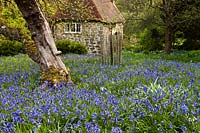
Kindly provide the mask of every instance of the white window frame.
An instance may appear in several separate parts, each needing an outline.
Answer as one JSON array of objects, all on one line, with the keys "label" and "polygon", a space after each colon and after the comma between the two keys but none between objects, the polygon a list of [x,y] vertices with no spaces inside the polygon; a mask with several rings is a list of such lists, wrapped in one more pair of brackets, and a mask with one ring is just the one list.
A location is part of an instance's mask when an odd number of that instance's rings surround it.
[{"label": "white window frame", "polygon": [[[80,23],[67,23],[64,28],[64,33],[81,33],[82,31],[82,24]],[[74,24],[75,30],[76,31],[72,31],[72,27]],[[80,25],[79,29],[80,27],[80,31],[77,31],[78,27],[78,25]]]}]

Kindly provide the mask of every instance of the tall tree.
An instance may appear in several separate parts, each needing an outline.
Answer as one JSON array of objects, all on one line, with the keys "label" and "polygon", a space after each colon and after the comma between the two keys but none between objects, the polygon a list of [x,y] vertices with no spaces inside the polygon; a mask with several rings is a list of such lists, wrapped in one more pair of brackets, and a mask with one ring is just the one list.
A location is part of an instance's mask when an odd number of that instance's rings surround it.
[{"label": "tall tree", "polygon": [[148,0],[116,0],[116,3],[120,10],[121,11],[123,12],[123,16],[124,16],[126,20],[124,26],[124,33],[129,40],[130,38],[133,34],[137,34],[137,33],[141,32],[140,22],[141,22],[145,20],[145,16],[149,13],[145,11],[148,4]]},{"label": "tall tree", "polygon": [[[180,27],[177,25],[180,25],[187,21],[191,19],[192,16],[191,16],[187,13],[187,15],[184,13],[186,13],[190,7],[189,5],[192,3],[193,3],[197,0],[151,0],[152,2],[152,7],[160,9],[161,14],[160,16],[164,23],[165,29],[165,49],[164,49],[166,53],[170,53],[172,48],[173,38],[175,32],[177,27]],[[187,16],[189,15],[190,17],[184,17]]]},{"label": "tall tree", "polygon": [[187,9],[183,12],[179,18],[180,20],[181,18],[182,22],[179,26],[178,24],[176,28],[180,31],[184,33],[184,37],[187,39],[198,40],[200,39],[199,36],[200,38],[200,24],[199,26],[200,18],[200,1],[198,0],[191,0],[187,2]]},{"label": "tall tree", "polygon": [[[41,9],[37,0],[14,0],[22,14],[23,17],[26,21],[29,29],[31,33],[31,37],[34,42],[34,43],[29,44],[29,55],[34,61],[38,63],[43,73],[43,76],[44,80],[48,80],[54,84],[63,81],[68,83],[72,83],[70,75],[69,69],[67,69],[65,65],[62,61],[60,57],[61,52],[57,50],[51,31],[50,27]],[[32,51],[30,47],[34,48]]]},{"label": "tall tree", "polygon": [[[165,33],[164,38],[165,42],[164,45],[164,49],[166,53],[170,53],[172,48],[172,46],[174,39],[174,34],[177,30],[182,31],[188,36],[188,33],[191,33],[191,29],[194,27],[198,28],[199,12],[199,0],[116,0],[120,8],[124,13],[124,15],[126,18],[126,22],[124,31],[126,35],[130,37],[132,35],[136,33],[137,35],[136,31],[140,32],[144,30],[143,29],[147,27],[151,29],[152,26],[156,26],[156,27],[160,26],[164,31]],[[192,30],[193,33],[196,30]],[[194,34],[197,35],[198,37],[198,34]],[[194,35],[191,36],[194,37]]]},{"label": "tall tree", "polygon": [[166,53],[170,53],[172,48],[172,41],[173,33],[174,21],[174,17],[175,9],[173,3],[174,5],[174,1],[172,0],[162,0],[162,8],[160,8],[163,13],[164,13],[163,18],[165,25],[165,51]]}]

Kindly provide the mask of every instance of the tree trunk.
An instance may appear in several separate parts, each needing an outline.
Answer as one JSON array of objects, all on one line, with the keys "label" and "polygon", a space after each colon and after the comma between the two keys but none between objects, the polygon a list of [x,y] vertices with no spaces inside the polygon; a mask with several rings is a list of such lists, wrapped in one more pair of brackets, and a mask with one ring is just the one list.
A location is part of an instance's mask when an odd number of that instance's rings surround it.
[{"label": "tree trunk", "polygon": [[171,26],[167,26],[166,28],[165,35],[165,51],[168,55],[171,51],[172,47],[172,38],[173,32]]},{"label": "tree trunk", "polygon": [[[49,81],[54,84],[63,81],[68,83],[72,83],[70,76],[69,70],[66,67],[62,61],[60,57],[61,52],[57,51],[50,27],[41,10],[37,1],[38,0],[15,0],[16,3],[23,16],[27,23],[28,27],[31,33],[31,37],[32,39],[35,43],[36,50],[37,54],[32,51],[34,53],[30,53],[31,51],[28,53],[30,57],[31,58],[36,62],[38,63],[43,73],[42,76],[42,80],[46,80]],[[34,57],[37,55],[39,57]]]},{"label": "tree trunk", "polygon": [[166,27],[165,32],[165,47],[164,49],[167,54],[169,54],[171,52],[172,46],[173,29],[173,24],[174,20],[173,11],[170,7],[173,5],[172,1],[168,0],[163,0],[163,7],[165,14],[165,21],[164,19]]}]

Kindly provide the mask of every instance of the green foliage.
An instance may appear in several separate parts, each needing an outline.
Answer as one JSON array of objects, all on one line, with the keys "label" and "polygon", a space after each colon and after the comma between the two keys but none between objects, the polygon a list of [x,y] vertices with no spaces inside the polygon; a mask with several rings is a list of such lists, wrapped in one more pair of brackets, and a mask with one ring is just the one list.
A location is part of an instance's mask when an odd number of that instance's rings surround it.
[{"label": "green foliage", "polygon": [[200,41],[199,40],[195,40],[187,39],[188,40],[184,41],[182,45],[179,45],[175,47],[176,49],[181,50],[199,50],[200,48]]},{"label": "green foliage", "polygon": [[[198,0],[183,0],[185,1],[179,0],[169,0],[165,1],[157,0],[150,0],[152,1],[146,0],[135,1],[131,0],[116,0],[117,5],[122,12],[124,16],[126,19],[126,21],[124,25],[124,31],[125,37],[130,37],[134,34],[139,34],[145,29],[143,28],[151,29],[157,25],[165,27],[170,24],[173,28],[173,35],[176,31],[180,31],[184,33],[184,34],[183,38],[176,39],[176,36],[174,36],[175,43],[182,43],[183,40],[186,39],[189,41],[193,40],[193,43],[191,43],[185,42],[183,46],[179,47],[179,46],[174,47],[177,48],[177,47],[181,49],[188,50],[197,48],[196,44],[198,43],[200,32],[199,33],[200,26],[199,25],[200,17],[199,12],[200,14],[200,1]],[[150,43],[154,43],[153,39],[148,39],[147,35],[147,44]],[[151,38],[151,32],[149,32],[148,35]],[[164,40],[164,36],[160,37]],[[195,42],[195,46],[194,46],[190,44],[194,44]],[[165,20],[169,20],[171,22],[169,22]],[[153,48],[147,48],[148,49],[146,50],[151,49]]]},{"label": "green foliage", "polygon": [[7,39],[6,38],[4,35],[0,34],[0,41]]},{"label": "green foliage", "polygon": [[3,40],[1,40],[0,43],[0,55],[8,56],[11,55],[16,55],[20,53],[24,53],[24,48],[22,43],[17,41]]},{"label": "green foliage", "polygon": [[200,50],[193,50],[188,52],[188,57],[194,58],[199,56],[200,54]]},{"label": "green foliage", "polygon": [[137,43],[125,42],[124,41],[125,45],[123,46],[123,50],[128,51],[137,52],[141,52],[142,50],[142,46],[141,45]]},{"label": "green foliage", "polygon": [[198,0],[191,0],[193,1],[186,0],[187,2],[187,4],[185,6],[185,10],[179,15],[178,20],[179,21],[183,22],[182,23],[177,25],[177,28],[183,32],[184,34],[184,38],[191,40],[199,40],[200,32],[200,27],[199,23],[200,19],[200,1]]},{"label": "green foliage", "polygon": [[[0,14],[0,21],[5,24],[7,24],[5,25],[11,28],[25,28],[25,21],[21,15],[16,5],[13,1],[14,0],[9,1],[11,2],[7,2],[7,5],[3,6],[3,7]],[[0,6],[2,6],[1,4]]]},{"label": "green foliage", "polygon": [[[14,1],[15,0],[4,1],[1,0],[0,3],[0,21],[2,25],[9,29],[13,29],[9,32],[16,31],[20,35],[20,39],[25,41],[29,41],[31,37],[30,30],[29,32],[27,25],[26,27],[26,22],[22,16]],[[0,39],[4,40],[14,39],[16,38],[9,38],[9,34],[8,36],[4,36],[3,39],[2,38],[1,34],[0,36]],[[12,36],[12,33],[11,34]]]},{"label": "green foliage", "polygon": [[151,29],[147,29],[147,28],[141,33],[140,38],[140,45],[141,45],[143,50],[149,51],[158,50],[162,50],[163,48],[163,44],[162,33],[158,31],[159,30],[155,28]]},{"label": "green foliage", "polygon": [[61,53],[70,53],[81,54],[85,54],[87,53],[87,49],[86,46],[78,42],[73,41],[69,40],[58,40],[57,42],[56,40],[56,45],[58,49],[59,50],[63,52]]}]

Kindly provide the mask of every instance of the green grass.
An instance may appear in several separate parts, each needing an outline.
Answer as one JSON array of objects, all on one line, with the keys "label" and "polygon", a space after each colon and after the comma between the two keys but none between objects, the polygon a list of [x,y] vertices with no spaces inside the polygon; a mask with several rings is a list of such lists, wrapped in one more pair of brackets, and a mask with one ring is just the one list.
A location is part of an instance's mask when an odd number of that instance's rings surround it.
[{"label": "green grass", "polygon": [[86,55],[63,55],[64,62],[71,70],[71,74],[72,78],[75,83],[75,87],[73,88],[64,85],[55,87],[44,87],[47,89],[42,89],[39,85],[40,75],[39,66],[32,61],[25,55],[20,55],[13,57],[0,57],[0,131],[21,133],[22,132],[35,132],[39,133],[60,132],[101,132],[106,133],[123,131],[124,132],[144,133],[175,132],[200,132],[199,116],[198,112],[200,103],[199,99],[200,93],[200,74],[199,51],[181,52],[178,51],[168,55],[161,53],[148,53],[150,54],[126,52],[123,53],[123,65],[102,65],[99,58]]}]

